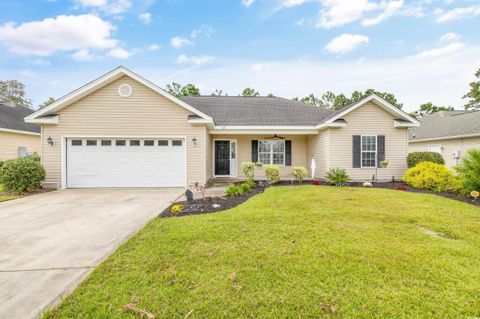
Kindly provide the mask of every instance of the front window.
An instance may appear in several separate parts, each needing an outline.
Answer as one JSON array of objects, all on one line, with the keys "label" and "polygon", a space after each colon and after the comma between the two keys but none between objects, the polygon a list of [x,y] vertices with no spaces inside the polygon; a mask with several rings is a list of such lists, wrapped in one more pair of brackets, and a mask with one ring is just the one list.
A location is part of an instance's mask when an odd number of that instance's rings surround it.
[{"label": "front window", "polygon": [[285,141],[275,140],[270,141],[264,140],[258,141],[258,161],[264,164],[285,165]]},{"label": "front window", "polygon": [[376,167],[377,149],[377,138],[374,134],[373,136],[362,136],[361,139],[361,157],[362,167]]}]

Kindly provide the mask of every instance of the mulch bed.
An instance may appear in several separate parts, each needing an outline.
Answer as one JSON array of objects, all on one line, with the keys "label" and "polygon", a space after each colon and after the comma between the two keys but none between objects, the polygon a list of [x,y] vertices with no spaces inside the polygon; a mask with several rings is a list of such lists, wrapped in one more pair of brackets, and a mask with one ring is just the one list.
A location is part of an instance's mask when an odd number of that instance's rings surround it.
[{"label": "mulch bed", "polygon": [[[162,217],[175,217],[213,213],[236,207],[253,196],[263,192],[267,186],[263,184],[240,196],[232,196],[210,197],[195,199],[192,203],[188,203],[185,201],[176,202],[163,211],[159,216]],[[372,188],[388,189],[409,192],[431,194],[467,203],[475,206],[480,207],[480,201],[478,200],[474,203],[471,198],[458,195],[458,194],[450,192],[445,192],[439,193],[427,190],[413,188],[402,182],[379,182],[377,183],[372,183]],[[312,185],[312,181],[305,181],[300,184],[296,182],[294,184],[290,181],[282,181],[279,183],[272,186],[274,187],[291,186],[308,185]],[[172,206],[178,204],[185,206],[182,212],[175,214],[170,211]],[[363,183],[359,182],[348,183],[348,187],[363,187]],[[319,182],[318,185],[336,187],[324,182]],[[404,190],[398,190],[399,187],[407,188]],[[215,204],[220,205],[221,206],[217,208]]]}]

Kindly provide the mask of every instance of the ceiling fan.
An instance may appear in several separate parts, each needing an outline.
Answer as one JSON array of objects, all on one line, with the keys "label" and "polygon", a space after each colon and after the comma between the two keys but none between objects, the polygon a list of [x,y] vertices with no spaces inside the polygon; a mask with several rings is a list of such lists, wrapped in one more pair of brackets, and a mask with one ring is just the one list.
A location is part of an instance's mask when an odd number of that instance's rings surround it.
[{"label": "ceiling fan", "polygon": [[275,134],[271,137],[266,137],[266,139],[273,139],[271,140],[275,139],[278,139],[282,140],[286,138],[285,137],[279,136],[276,134]]}]

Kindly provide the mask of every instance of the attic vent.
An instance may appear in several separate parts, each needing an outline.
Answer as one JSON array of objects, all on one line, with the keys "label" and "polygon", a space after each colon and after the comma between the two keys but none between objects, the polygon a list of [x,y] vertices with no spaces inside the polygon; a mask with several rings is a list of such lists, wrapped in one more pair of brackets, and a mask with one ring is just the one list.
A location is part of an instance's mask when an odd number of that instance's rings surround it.
[{"label": "attic vent", "polygon": [[120,96],[125,97],[129,97],[132,93],[133,90],[131,86],[127,84],[121,84],[118,89],[118,92]]}]

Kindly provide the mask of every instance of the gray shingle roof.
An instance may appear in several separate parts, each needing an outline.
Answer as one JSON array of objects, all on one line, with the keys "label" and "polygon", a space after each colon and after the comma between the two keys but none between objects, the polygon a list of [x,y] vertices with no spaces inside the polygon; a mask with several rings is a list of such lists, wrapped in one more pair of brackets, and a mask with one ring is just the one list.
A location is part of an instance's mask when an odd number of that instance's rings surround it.
[{"label": "gray shingle roof", "polygon": [[331,110],[310,105],[278,97],[254,97],[232,96],[192,96],[181,98],[185,102],[213,118],[216,125],[240,125],[244,126],[253,125],[266,125],[295,126],[299,125],[311,126],[319,124],[333,112]]},{"label": "gray shingle roof", "polygon": [[424,117],[418,120],[421,122],[420,127],[414,128],[409,130],[409,140],[411,141],[425,139],[438,138],[474,134],[480,134],[480,111],[442,111]]},{"label": "gray shingle roof", "polygon": [[40,133],[40,126],[35,124],[27,123],[24,122],[24,117],[28,116],[34,112],[33,110],[20,106],[11,107],[6,105],[0,104],[0,128],[6,129],[23,131],[36,133]]}]

